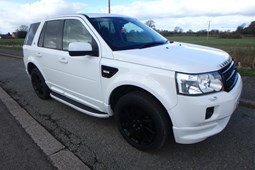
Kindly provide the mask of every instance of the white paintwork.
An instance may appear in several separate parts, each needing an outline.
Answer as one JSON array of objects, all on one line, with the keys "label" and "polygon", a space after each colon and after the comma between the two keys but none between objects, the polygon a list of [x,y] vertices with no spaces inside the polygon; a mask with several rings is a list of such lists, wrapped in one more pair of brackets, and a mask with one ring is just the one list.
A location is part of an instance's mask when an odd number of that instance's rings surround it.
[{"label": "white paintwork", "polygon": [[[212,135],[220,132],[227,124],[231,115],[234,111],[240,97],[242,87],[242,83],[240,75],[236,86],[228,94],[224,91],[207,95],[193,97],[178,95],[176,90],[175,77],[176,71],[190,73],[200,73],[220,70],[221,64],[230,58],[228,54],[221,50],[195,45],[177,42],[149,48],[120,51],[112,51],[107,44],[90,23],[84,15],[73,15],[53,18],[48,20],[61,19],[76,19],[81,21],[96,41],[99,47],[99,57],[87,56],[71,57],[67,51],[63,51],[43,48],[36,46],[43,26],[45,21],[42,21],[35,35],[35,37],[31,46],[23,45],[24,57],[24,63],[27,69],[28,63],[33,63],[40,71],[44,77],[48,86],[51,90],[75,101],[79,102],[99,111],[107,113],[108,114],[102,115],[83,110],[52,95],[52,97],[84,113],[98,117],[108,117],[114,114],[110,106],[109,100],[113,90],[121,86],[126,85],[136,86],[145,90],[150,93],[161,102],[168,112],[173,124],[173,131],[177,143],[193,143],[201,141]],[[101,66],[103,65],[118,68],[118,73],[109,79],[101,77]],[[215,106],[215,114],[209,119],[205,121],[205,108]],[[88,14],[89,17],[122,17],[121,15],[105,14]],[[68,48],[72,49],[72,46]]]},{"label": "white paintwork", "polygon": [[82,42],[73,42],[69,44],[68,51],[92,51],[92,47],[91,44]]},{"label": "white paintwork", "polygon": [[175,71],[191,73],[199,73],[213,71],[220,69],[219,64],[227,60],[230,56],[225,52],[220,50],[207,47],[189,44],[175,42],[175,43],[159,46],[148,48],[142,49],[138,49],[122,51],[118,51],[114,52],[114,56],[116,60],[149,66],[150,67],[155,67],[168,70]]},{"label": "white paintwork", "polygon": [[[221,92],[203,96],[192,97],[192,101],[189,96],[184,96],[178,95],[178,105],[167,111],[171,116],[173,124],[173,129],[176,141],[179,143],[195,143],[203,140],[210,136],[218,133],[224,129],[228,122],[232,114],[236,108],[238,104],[242,89],[242,83],[240,75],[235,88],[228,93],[224,92]],[[207,107],[215,107],[214,113],[212,117],[206,120],[205,119],[205,112]],[[218,98],[212,102],[211,98]]]}]

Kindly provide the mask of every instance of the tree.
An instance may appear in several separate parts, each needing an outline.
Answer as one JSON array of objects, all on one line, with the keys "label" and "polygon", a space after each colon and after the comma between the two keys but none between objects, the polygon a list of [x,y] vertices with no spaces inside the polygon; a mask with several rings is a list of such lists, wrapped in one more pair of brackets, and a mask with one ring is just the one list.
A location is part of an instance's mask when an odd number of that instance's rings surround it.
[{"label": "tree", "polygon": [[192,35],[194,32],[190,29],[186,32],[187,34],[188,35]]},{"label": "tree", "polygon": [[252,21],[249,25],[249,26],[244,29],[244,33],[248,34],[255,35],[255,21]]},{"label": "tree", "polygon": [[17,33],[19,31],[26,31],[27,32],[28,30],[28,26],[24,25],[21,25],[17,30],[16,28]]},{"label": "tree", "polygon": [[217,29],[213,29],[210,31],[210,35],[213,36],[218,36],[220,33],[221,32]]},{"label": "tree", "polygon": [[183,31],[183,29],[177,26],[174,28],[174,33],[182,33]]},{"label": "tree", "polygon": [[207,35],[207,31],[208,30],[205,29],[197,31],[197,36],[203,36]]},{"label": "tree", "polygon": [[246,24],[244,22],[243,24],[237,27],[236,32],[237,33],[243,34],[244,33],[244,29]]},{"label": "tree", "polygon": [[16,33],[15,34],[17,38],[25,38],[28,30],[28,26],[24,25],[21,25],[17,30],[16,28]]},{"label": "tree", "polygon": [[194,32],[190,29],[186,32],[188,33],[192,33]]},{"label": "tree", "polygon": [[146,25],[153,29],[156,29],[155,22],[153,20],[149,20],[145,22]]}]

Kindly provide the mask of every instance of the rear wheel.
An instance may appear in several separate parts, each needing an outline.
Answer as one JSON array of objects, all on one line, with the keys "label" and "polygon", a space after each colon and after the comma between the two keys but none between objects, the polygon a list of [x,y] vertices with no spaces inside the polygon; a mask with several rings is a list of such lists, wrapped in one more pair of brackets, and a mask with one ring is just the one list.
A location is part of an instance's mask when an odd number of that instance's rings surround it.
[{"label": "rear wheel", "polygon": [[150,95],[144,92],[136,91],[125,95],[117,102],[115,109],[115,118],[118,125],[119,130],[122,135],[127,141],[130,144],[138,149],[143,150],[155,150],[161,148],[166,142],[169,138],[170,132],[170,120],[165,110],[161,104]]},{"label": "rear wheel", "polygon": [[37,96],[41,98],[42,99],[49,99],[50,97],[50,90],[47,85],[46,86],[45,80],[40,72],[37,68],[34,68],[31,72],[31,80],[35,93],[36,91]]}]

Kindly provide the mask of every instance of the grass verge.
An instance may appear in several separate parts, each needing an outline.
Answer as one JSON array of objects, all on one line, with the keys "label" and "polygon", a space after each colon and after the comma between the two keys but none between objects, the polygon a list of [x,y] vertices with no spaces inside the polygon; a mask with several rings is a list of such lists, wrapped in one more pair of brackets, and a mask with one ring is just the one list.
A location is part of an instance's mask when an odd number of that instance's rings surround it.
[{"label": "grass verge", "polygon": [[0,48],[3,49],[18,50],[22,50],[22,46],[24,41],[24,39],[0,39]]},{"label": "grass verge", "polygon": [[253,68],[239,68],[238,71],[239,72],[241,76],[254,77],[255,77],[255,69]]}]

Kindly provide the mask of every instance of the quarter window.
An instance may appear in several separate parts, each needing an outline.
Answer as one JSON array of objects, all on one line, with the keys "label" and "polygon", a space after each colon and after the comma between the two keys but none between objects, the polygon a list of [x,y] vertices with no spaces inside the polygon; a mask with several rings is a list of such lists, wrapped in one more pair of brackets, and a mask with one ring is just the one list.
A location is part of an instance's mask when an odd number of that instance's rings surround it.
[{"label": "quarter window", "polygon": [[33,40],[36,32],[40,24],[40,22],[32,24],[31,25],[28,32],[24,42],[24,45],[32,45]]}]

